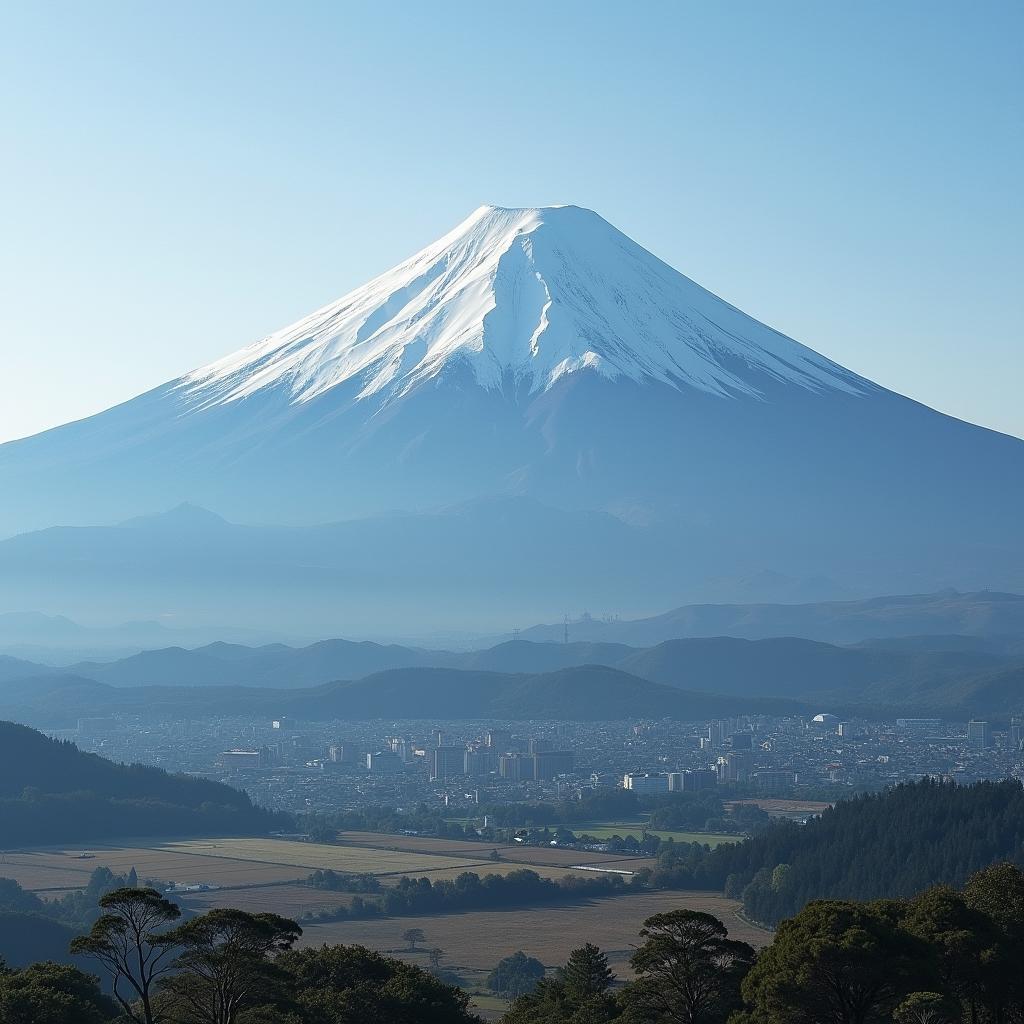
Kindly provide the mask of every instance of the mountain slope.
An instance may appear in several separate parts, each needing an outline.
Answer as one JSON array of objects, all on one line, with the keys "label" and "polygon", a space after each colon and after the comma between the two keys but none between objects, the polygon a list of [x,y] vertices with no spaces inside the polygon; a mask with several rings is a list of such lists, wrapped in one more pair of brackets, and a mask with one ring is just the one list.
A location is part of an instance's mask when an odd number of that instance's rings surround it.
[{"label": "mountain slope", "polygon": [[83,753],[70,743],[52,740],[24,726],[0,720],[0,848],[83,839],[101,839],[127,835],[166,835],[178,832],[235,831],[239,833],[265,832],[277,820],[274,815],[253,806],[246,794],[219,783],[170,774],[150,766],[117,764],[93,754]]},{"label": "mountain slope", "polygon": [[[361,288],[257,344],[89,419],[0,447],[0,535],[72,522],[96,526],[193,502],[238,522],[273,524],[260,566],[239,558],[244,593],[277,596],[282,578],[295,580],[296,620],[321,633],[342,615],[347,629],[388,626],[508,628],[508,623],[596,603],[628,613],[701,598],[700,580],[749,577],[766,569],[797,579],[827,578],[853,593],[917,591],[942,587],[1024,589],[1024,442],[951,419],[879,387],[763,325],[691,282],[591,212],[565,207],[527,210],[482,209],[438,242]],[[151,618],[193,607],[196,596],[230,607],[237,593],[204,577],[204,555],[238,552],[239,530],[210,516],[178,516],[172,534],[192,537],[187,558],[152,566],[154,521],[142,522],[134,555],[122,535],[115,571],[94,554],[104,587],[76,585],[75,566],[55,574],[26,548],[2,579],[36,606],[78,613],[91,597]],[[145,581],[165,594],[168,607],[136,607]],[[300,539],[280,525],[326,523]],[[335,572],[355,550],[357,571],[350,580]],[[431,594],[438,577],[454,581],[449,594]]]}]

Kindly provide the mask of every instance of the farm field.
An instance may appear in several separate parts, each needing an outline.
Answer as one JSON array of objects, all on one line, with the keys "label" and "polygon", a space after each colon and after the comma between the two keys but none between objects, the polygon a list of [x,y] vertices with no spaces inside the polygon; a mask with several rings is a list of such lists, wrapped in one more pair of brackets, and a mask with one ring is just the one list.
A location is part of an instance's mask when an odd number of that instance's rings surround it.
[{"label": "farm field", "polygon": [[565,865],[610,863],[621,859],[623,855],[586,851],[576,851],[552,848],[534,847],[525,847],[518,844],[491,844],[462,840],[363,832],[341,832],[338,841],[345,845],[370,847],[380,849],[467,857],[477,860],[486,859],[491,850],[497,848],[503,860],[529,865],[538,864],[554,866]]},{"label": "farm field", "polygon": [[826,802],[795,799],[771,798],[761,798],[734,801],[734,803],[756,805],[772,817],[780,817],[791,818],[795,820],[805,820],[810,816],[820,814],[834,804]]},{"label": "farm field", "polygon": [[573,831],[576,835],[587,834],[599,839],[607,839],[617,835],[623,838],[631,834],[639,841],[644,832],[664,840],[671,838],[674,842],[701,843],[714,847],[723,843],[733,843],[741,841],[743,837],[732,834],[721,834],[678,830],[650,829],[644,821],[632,821],[630,822],[595,822],[575,823],[563,826]]},{"label": "farm field", "polygon": [[[357,943],[426,965],[426,950],[436,946],[444,950],[444,965],[459,972],[470,986],[481,985],[485,976],[503,956],[520,949],[551,967],[562,965],[572,949],[587,940],[596,943],[608,954],[610,962],[620,979],[630,977],[628,962],[644,919],[656,913],[684,907],[714,914],[726,923],[731,936],[761,947],[769,941],[772,933],[743,922],[736,913],[741,904],[716,893],[661,891],[628,894],[569,906],[531,908],[514,910],[483,910],[435,916],[392,917],[381,920],[354,920],[307,926],[300,944]],[[406,953],[400,936],[408,928],[421,928],[426,936],[423,950]]]},{"label": "farm field", "polygon": [[[544,877],[558,879],[569,873],[591,874],[572,870],[574,864],[617,867],[628,860],[628,870],[637,870],[638,859],[542,848],[500,847],[501,861],[489,860],[490,847],[480,844],[412,837],[417,849],[397,849],[368,844],[408,838],[382,835],[348,833],[340,846],[266,838],[210,838],[161,842],[149,839],[102,845],[15,851],[0,855],[0,877],[11,877],[25,888],[39,892],[60,892],[84,887],[95,868],[104,867],[123,875],[134,866],[140,878],[187,885],[200,883],[237,890],[268,885],[281,885],[302,879],[317,868],[378,875],[386,886],[406,875],[450,880],[465,871],[504,874],[527,867]],[[473,856],[462,852],[469,845]],[[364,844],[355,843],[357,834]]]}]

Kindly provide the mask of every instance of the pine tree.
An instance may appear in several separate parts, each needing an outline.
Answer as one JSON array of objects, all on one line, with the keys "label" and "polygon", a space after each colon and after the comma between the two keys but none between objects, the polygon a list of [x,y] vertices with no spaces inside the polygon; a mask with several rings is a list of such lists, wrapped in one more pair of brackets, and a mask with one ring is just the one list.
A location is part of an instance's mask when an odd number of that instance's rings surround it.
[{"label": "pine tree", "polygon": [[585,945],[573,950],[565,966],[561,971],[561,980],[564,986],[565,995],[573,1002],[579,1004],[594,996],[600,995],[607,991],[615,980],[614,974],[609,967],[606,955],[595,944],[587,943]]}]

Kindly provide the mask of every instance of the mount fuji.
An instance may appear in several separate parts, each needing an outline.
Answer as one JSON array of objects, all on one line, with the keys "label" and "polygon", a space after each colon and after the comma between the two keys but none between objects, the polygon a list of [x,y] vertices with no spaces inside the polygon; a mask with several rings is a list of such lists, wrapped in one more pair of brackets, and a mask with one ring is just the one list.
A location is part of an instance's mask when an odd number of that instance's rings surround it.
[{"label": "mount fuji", "polygon": [[[877,385],[765,326],[672,269],[590,210],[565,206],[534,209],[480,208],[449,234],[371,282],[260,342],[96,416],[0,446],[0,536],[66,525],[98,527],[192,503],[218,514],[163,516],[163,533],[204,537],[204,551],[238,550],[240,529],[256,549],[244,562],[259,581],[317,575],[338,612],[366,604],[367,587],[388,607],[389,592],[426,596],[450,585],[466,608],[541,612],[593,602],[639,613],[700,596],[699,581],[764,571],[842,581],[844,594],[940,587],[1024,586],[1024,442],[947,417]],[[0,543],[0,568],[7,579],[31,579],[35,533]],[[82,561],[61,571],[50,558],[48,581],[82,572]],[[120,532],[138,538],[138,521]]]}]

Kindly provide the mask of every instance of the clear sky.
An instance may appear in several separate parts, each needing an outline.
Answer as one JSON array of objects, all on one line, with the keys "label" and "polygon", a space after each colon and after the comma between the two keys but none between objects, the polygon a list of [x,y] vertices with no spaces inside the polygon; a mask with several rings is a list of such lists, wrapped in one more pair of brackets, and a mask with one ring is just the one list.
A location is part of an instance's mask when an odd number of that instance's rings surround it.
[{"label": "clear sky", "polygon": [[593,208],[666,261],[751,314],[878,382],[957,416],[1024,436],[1024,2],[968,0],[619,2],[404,3],[54,2],[0,4],[0,439],[14,438],[112,405],[264,335],[386,269],[452,227],[482,202],[514,207],[570,202]]}]

